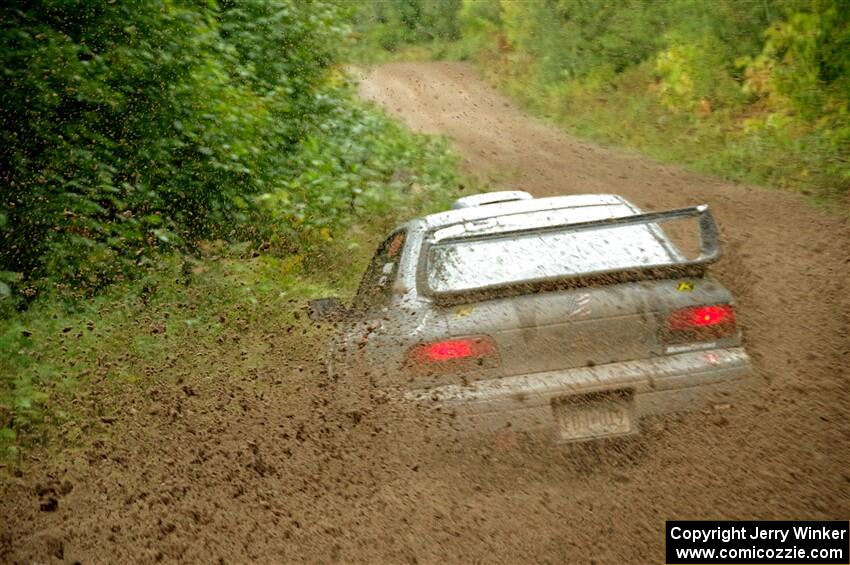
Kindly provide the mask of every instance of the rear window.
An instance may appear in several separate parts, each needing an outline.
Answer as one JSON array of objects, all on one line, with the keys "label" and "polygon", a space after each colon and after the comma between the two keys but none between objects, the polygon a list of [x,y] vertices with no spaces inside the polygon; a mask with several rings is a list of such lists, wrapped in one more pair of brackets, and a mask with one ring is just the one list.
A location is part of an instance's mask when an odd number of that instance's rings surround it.
[{"label": "rear window", "polygon": [[460,292],[484,287],[509,285],[534,280],[573,276],[601,271],[620,270],[649,265],[668,265],[680,259],[663,242],[659,229],[650,224],[611,227],[584,231],[535,233],[483,239],[456,240],[431,245],[428,252],[426,280],[431,291],[437,293]]}]

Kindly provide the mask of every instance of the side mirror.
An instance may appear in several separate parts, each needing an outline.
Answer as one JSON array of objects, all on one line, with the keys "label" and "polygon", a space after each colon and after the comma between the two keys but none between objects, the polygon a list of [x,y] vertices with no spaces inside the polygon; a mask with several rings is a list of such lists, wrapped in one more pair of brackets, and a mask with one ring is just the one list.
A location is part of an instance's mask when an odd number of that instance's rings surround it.
[{"label": "side mirror", "polygon": [[323,298],[308,301],[307,307],[309,319],[315,322],[333,322],[342,320],[349,316],[349,311],[344,305],[341,300],[335,297]]}]

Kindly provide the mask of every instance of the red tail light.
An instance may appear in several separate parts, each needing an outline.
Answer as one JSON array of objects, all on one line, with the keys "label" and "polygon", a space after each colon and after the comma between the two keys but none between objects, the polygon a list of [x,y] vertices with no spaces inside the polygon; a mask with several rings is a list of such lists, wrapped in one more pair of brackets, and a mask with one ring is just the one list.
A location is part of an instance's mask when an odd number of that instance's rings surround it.
[{"label": "red tail light", "polygon": [[672,330],[685,330],[702,327],[719,325],[735,321],[735,316],[734,309],[729,305],[720,305],[700,306],[680,309],[672,312],[668,319],[668,328]]},{"label": "red tail light", "polygon": [[420,345],[413,348],[408,356],[410,361],[421,363],[431,363],[471,358],[478,359],[493,355],[497,349],[491,337],[477,337],[454,339],[435,342]]},{"label": "red tail light", "polygon": [[667,320],[667,341],[686,341],[712,339],[732,335],[737,332],[734,308],[728,304],[718,304],[683,308],[671,312]]}]

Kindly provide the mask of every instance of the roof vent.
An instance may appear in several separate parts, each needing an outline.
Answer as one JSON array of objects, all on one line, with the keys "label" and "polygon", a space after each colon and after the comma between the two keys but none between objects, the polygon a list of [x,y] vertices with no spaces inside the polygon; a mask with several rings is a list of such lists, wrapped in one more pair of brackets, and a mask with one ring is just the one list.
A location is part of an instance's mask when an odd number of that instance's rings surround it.
[{"label": "roof vent", "polygon": [[457,200],[452,204],[452,209],[459,209],[482,206],[492,204],[498,204],[516,201],[533,199],[532,195],[523,191],[498,191],[467,196]]}]

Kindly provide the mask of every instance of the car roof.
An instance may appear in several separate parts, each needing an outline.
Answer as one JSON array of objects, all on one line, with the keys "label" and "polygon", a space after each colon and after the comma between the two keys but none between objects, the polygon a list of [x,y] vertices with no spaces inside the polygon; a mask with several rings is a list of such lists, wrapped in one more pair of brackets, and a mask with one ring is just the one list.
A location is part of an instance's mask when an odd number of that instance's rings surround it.
[{"label": "car roof", "polygon": [[575,208],[599,206],[625,206],[633,213],[638,213],[638,209],[633,205],[620,196],[612,194],[582,194],[521,200],[450,210],[429,215],[413,220],[406,225],[410,227],[423,227],[427,230],[468,222],[501,216],[567,208]]}]

